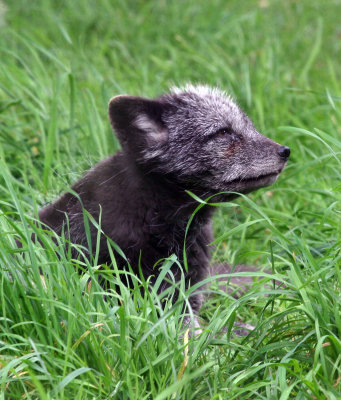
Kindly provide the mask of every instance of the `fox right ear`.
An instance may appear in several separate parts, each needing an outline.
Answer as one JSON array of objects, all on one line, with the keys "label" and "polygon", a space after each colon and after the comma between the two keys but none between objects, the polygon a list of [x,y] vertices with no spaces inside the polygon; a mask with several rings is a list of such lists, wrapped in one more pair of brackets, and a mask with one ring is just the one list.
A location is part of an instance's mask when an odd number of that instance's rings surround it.
[{"label": "fox right ear", "polygon": [[160,143],[167,141],[168,137],[168,132],[166,127],[162,120],[163,108],[163,104],[158,100],[152,100],[139,97],[124,95],[120,95],[111,99],[109,103],[109,117],[111,124],[117,135],[123,147],[127,147],[136,150],[142,150]]}]

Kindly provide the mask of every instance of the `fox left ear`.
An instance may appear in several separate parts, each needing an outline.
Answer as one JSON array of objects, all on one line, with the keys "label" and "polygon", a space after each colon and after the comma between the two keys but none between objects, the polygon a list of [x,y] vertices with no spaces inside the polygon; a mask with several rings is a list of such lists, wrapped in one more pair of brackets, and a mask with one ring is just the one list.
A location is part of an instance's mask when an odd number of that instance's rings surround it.
[{"label": "fox left ear", "polygon": [[147,99],[139,97],[124,95],[120,95],[111,99],[109,103],[109,117],[111,124],[124,148],[126,146],[131,149],[141,150],[167,141],[168,137],[168,131],[162,120],[163,105],[160,101]]}]

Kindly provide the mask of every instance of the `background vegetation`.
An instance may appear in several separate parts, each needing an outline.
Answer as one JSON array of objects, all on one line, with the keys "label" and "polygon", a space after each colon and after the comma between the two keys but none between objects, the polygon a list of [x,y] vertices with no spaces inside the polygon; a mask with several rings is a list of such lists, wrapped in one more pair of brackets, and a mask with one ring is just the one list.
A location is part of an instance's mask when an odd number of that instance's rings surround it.
[{"label": "background vegetation", "polygon": [[[341,399],[340,231],[341,149],[340,27],[341,4],[339,0],[186,1],[104,0],[90,1],[13,0],[0,3],[0,356],[0,399],[268,399]],[[291,161],[276,185],[219,208],[215,220],[215,233],[218,238],[214,261],[254,264],[272,272],[255,281],[250,290],[237,300],[214,285],[201,315],[208,329],[199,337],[187,339],[180,321],[181,305],[160,307],[160,298],[152,291],[142,295],[139,287],[149,284],[136,277],[134,289],[124,288],[117,270],[106,271],[105,278],[121,287],[120,295],[113,291],[105,294],[97,282],[98,268],[94,260],[74,261],[66,251],[61,240],[55,245],[50,236],[31,225],[39,207],[53,199],[95,162],[118,149],[118,143],[110,128],[106,114],[108,99],[119,93],[156,96],[169,88],[189,81],[202,82],[221,87],[233,94],[263,133],[292,148]],[[239,321],[254,325],[255,329],[242,338],[234,335],[233,324]],[[15,234],[27,239],[22,252],[18,252],[14,242]],[[42,239],[46,248],[29,240],[34,229]],[[175,261],[172,257],[162,266],[166,270]],[[86,270],[85,276],[77,274],[76,267]]]}]

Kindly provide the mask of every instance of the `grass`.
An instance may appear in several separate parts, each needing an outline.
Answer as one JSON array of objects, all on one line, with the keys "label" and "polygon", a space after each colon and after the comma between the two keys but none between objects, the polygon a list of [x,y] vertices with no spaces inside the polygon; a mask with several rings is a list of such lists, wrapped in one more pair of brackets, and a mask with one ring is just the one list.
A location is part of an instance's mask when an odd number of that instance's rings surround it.
[{"label": "grass", "polygon": [[[81,2],[43,0],[27,2],[12,0],[0,5],[0,306],[0,399],[279,399],[341,399],[341,295],[340,211],[341,189],[341,68],[339,62],[341,1],[335,0],[269,1],[172,1],[105,0]],[[155,97],[170,86],[188,82],[203,82],[221,87],[232,93],[264,134],[292,148],[292,158],[275,186],[220,206],[215,216],[216,249],[213,262],[228,261],[234,264],[254,264],[272,272],[255,281],[249,291],[237,299],[213,285],[201,314],[207,328],[199,338],[187,338],[181,323],[181,305],[189,296],[184,292],[174,307],[151,290],[142,294],[140,288],[149,286],[141,277],[133,277],[134,285],[129,289],[124,286],[120,271],[107,269],[100,273],[121,291],[105,292],[98,282],[99,268],[93,260],[74,261],[59,238],[56,243],[50,235],[32,224],[40,207],[57,196],[93,164],[118,148],[118,142],[111,131],[106,114],[108,100],[119,92]],[[256,326],[249,335],[239,338],[232,333],[235,320]],[[15,234],[27,239],[22,253],[14,243]],[[40,237],[45,247],[28,240],[34,230]],[[171,257],[163,264],[164,272],[178,261]],[[76,269],[87,271],[80,276]]]}]

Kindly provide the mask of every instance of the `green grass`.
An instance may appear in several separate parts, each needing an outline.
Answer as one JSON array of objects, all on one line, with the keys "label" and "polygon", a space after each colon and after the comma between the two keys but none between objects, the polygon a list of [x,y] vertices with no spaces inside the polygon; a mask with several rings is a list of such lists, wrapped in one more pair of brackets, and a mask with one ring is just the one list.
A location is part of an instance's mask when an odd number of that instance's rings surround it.
[{"label": "green grass", "polygon": [[[265,1],[142,1],[134,0],[63,1],[41,0],[27,2],[12,0],[0,5],[0,342],[0,399],[308,399],[341,399],[341,252],[341,105],[340,26],[341,4],[340,0]],[[73,261],[60,238],[55,244],[51,235],[32,224],[40,206],[55,198],[95,162],[118,149],[118,143],[110,128],[106,113],[108,100],[119,92],[154,97],[169,88],[189,81],[202,82],[221,87],[232,93],[264,134],[292,148],[290,163],[275,185],[218,208],[215,218],[216,249],[213,260],[257,265],[273,272],[254,282],[250,290],[237,300],[213,286],[201,314],[207,328],[201,337],[186,339],[181,322],[181,306],[189,294],[183,293],[175,306],[163,301],[154,291],[140,291],[149,284],[137,276],[131,289],[126,288],[117,269],[101,271],[106,280],[121,287],[120,294],[112,290],[106,293],[98,283],[99,268],[93,260]],[[235,320],[253,324],[257,328],[246,337],[238,338],[232,334]],[[26,239],[23,252],[18,252],[14,242],[16,234]],[[33,230],[41,237],[44,247],[29,240]],[[170,258],[163,265],[165,271],[177,260]],[[82,276],[76,272],[77,268],[87,271]]]}]

